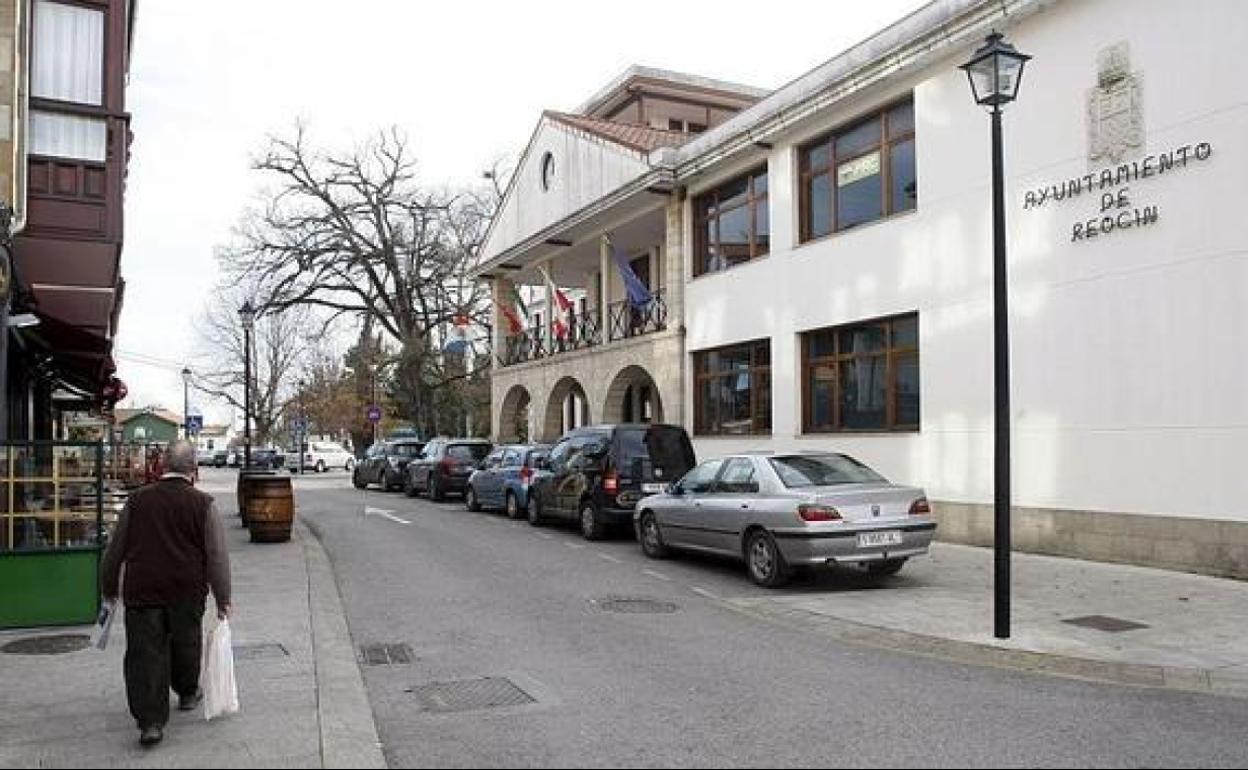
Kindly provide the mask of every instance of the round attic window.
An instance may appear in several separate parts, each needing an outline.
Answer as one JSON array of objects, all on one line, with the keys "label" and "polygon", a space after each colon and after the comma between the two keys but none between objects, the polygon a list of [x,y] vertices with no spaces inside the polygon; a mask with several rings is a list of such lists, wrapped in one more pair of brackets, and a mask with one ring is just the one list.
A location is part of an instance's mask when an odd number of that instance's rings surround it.
[{"label": "round attic window", "polygon": [[543,155],[540,167],[540,181],[543,191],[549,191],[555,177],[556,168],[553,154],[549,150]]}]

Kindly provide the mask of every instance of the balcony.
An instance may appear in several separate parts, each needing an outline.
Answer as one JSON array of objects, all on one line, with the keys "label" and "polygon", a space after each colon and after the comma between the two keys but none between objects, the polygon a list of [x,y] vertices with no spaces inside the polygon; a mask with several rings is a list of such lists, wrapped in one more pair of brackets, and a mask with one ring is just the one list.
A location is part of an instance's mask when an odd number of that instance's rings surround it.
[{"label": "balcony", "polygon": [[650,302],[640,307],[633,306],[627,299],[608,304],[608,330],[604,336],[597,310],[592,310],[582,313],[569,313],[563,317],[568,327],[566,334],[560,337],[553,334],[547,326],[531,327],[517,334],[505,337],[502,351],[498,356],[498,363],[504,367],[551,357],[564,353],[582,350],[665,330],[667,325],[667,306],[663,289],[654,291]]}]

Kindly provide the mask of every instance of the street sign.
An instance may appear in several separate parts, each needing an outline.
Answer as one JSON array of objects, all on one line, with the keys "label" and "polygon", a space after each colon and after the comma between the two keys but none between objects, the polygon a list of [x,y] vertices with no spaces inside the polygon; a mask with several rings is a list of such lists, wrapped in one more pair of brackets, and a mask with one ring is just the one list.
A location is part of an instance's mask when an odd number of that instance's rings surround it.
[{"label": "street sign", "polygon": [[188,415],[186,419],[186,428],[189,433],[196,434],[200,433],[203,428],[203,415]]},{"label": "street sign", "polygon": [[376,405],[370,405],[367,409],[367,419],[373,424],[380,422],[382,417],[382,411],[380,407]]},{"label": "street sign", "polygon": [[309,422],[307,418],[295,417],[290,420],[290,430],[293,434],[297,434],[306,432],[308,427]]}]

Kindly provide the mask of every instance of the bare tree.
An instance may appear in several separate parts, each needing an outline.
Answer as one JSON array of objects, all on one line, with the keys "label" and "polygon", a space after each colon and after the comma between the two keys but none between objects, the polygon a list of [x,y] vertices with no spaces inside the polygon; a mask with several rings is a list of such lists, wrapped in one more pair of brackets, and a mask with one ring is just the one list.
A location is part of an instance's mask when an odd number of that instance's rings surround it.
[{"label": "bare tree", "polygon": [[272,312],[300,306],[324,309],[326,324],[345,315],[367,323],[394,343],[383,363],[393,372],[396,394],[423,428],[433,433],[435,395],[468,376],[442,353],[450,329],[459,315],[480,326],[488,325],[487,291],[465,274],[477,252],[487,224],[497,206],[497,191],[455,194],[420,186],[404,139],[396,130],[380,134],[350,153],[324,154],[311,149],[302,125],[291,138],[274,138],[254,165],[274,186],[264,206],[246,216],[232,244],[221,252],[222,265],[234,279],[259,286],[259,303]]},{"label": "bare tree", "polygon": [[[254,442],[259,443],[274,442],[282,435],[280,420],[287,399],[312,348],[308,332],[315,322],[308,308],[298,307],[282,312],[265,312],[257,317],[252,338],[252,377],[251,412],[255,427]],[[244,407],[243,372],[244,334],[238,311],[244,301],[253,297],[252,287],[227,284],[217,287],[204,313],[195,323],[201,351],[194,361],[192,385],[199,391],[229,403],[241,413]]]}]

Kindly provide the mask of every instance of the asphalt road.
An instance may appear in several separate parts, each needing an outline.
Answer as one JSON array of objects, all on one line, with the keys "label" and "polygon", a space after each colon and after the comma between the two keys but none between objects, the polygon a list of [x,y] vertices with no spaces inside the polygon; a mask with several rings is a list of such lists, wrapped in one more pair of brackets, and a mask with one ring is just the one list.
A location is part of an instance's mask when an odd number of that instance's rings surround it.
[{"label": "asphalt road", "polygon": [[[1235,699],[1098,684],[962,665],[851,646],[737,613],[719,599],[762,594],[735,564],[703,559],[648,561],[629,538],[589,544],[571,529],[537,528],[493,514],[469,514],[458,499],[439,504],[395,494],[354,491],[343,473],[298,480],[298,513],[318,533],[332,558],[355,644],[408,644],[413,662],[362,667],[387,759],[392,767],[601,766],[1076,766],[1131,767],[1245,766],[1248,762],[1248,704]],[[422,692],[426,685],[504,677],[535,700],[529,704],[440,713],[430,707],[449,703],[446,691]],[[650,599],[675,605],[673,613],[608,613],[603,601],[613,598]],[[835,575],[796,583],[785,591],[853,590],[853,579]]]}]

